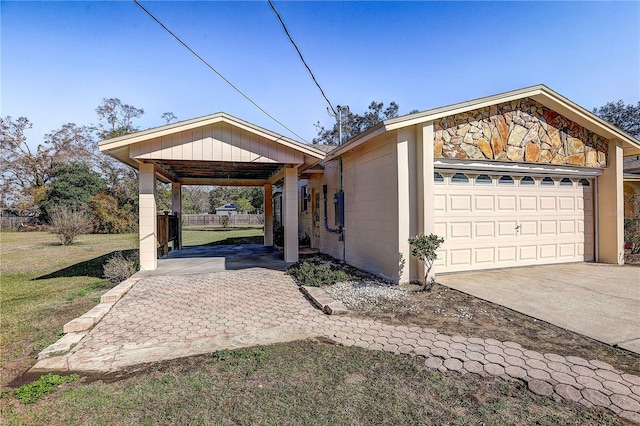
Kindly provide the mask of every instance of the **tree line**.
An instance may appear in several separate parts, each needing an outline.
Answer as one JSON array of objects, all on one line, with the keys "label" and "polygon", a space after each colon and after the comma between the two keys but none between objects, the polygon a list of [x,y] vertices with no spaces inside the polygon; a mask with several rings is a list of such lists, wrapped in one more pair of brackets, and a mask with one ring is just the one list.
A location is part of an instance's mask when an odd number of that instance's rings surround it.
[{"label": "tree line", "polygon": [[[90,213],[94,232],[117,233],[134,231],[137,225],[138,199],[138,178],[135,170],[98,151],[100,141],[140,131],[136,122],[144,113],[144,109],[126,104],[117,98],[104,98],[95,110],[98,124],[82,125],[68,123],[49,133],[37,145],[29,144],[24,133],[33,126],[27,117],[0,117],[0,206],[4,213],[8,211],[47,222],[55,208],[81,209]],[[244,213],[262,212],[264,208],[263,189],[258,187],[187,187],[183,188],[182,213],[200,214],[214,212],[216,208],[233,203],[238,211]],[[398,116],[399,105],[392,101],[386,108],[383,102],[372,101],[364,113],[358,114],[348,110],[342,118],[342,131],[346,141],[383,121]],[[640,139],[640,103],[627,105],[621,100],[594,109],[593,113]],[[317,137],[312,140],[314,144],[334,145],[338,143],[339,126],[337,120],[332,127],[326,128],[316,123]],[[169,185],[158,184],[158,210],[171,210],[171,191]],[[161,118],[165,125],[178,120],[172,112],[165,112]]]}]

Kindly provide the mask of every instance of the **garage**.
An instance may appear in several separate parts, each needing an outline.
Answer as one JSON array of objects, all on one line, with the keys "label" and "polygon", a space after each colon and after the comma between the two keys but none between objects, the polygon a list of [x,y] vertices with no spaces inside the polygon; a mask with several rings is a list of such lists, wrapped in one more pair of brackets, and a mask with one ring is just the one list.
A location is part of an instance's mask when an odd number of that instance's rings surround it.
[{"label": "garage", "polygon": [[535,265],[590,261],[595,261],[594,204],[594,180],[585,177],[532,174],[487,173],[441,170],[434,173],[434,232],[445,239],[436,264],[440,273]]}]

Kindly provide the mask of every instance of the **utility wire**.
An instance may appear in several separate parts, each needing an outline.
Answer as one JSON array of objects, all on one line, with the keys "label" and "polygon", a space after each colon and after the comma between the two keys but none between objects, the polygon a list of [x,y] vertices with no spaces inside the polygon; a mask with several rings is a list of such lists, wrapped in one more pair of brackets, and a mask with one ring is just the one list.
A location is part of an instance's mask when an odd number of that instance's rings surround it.
[{"label": "utility wire", "polygon": [[322,88],[319,84],[314,75],[312,71],[306,62],[302,54],[289,32],[283,20],[271,0],[268,1],[271,7],[281,24],[285,32],[291,43],[297,52],[302,62],[308,71],[312,79],[318,88],[334,114],[337,115],[337,113],[333,106],[325,94]]},{"label": "utility wire", "polygon": [[198,54],[182,40],[168,28],[157,18],[153,14],[140,4],[138,0],[132,0],[137,5],[167,32],[210,69],[242,96],[267,116],[304,142],[308,143],[308,141],[270,114],[236,86]]}]

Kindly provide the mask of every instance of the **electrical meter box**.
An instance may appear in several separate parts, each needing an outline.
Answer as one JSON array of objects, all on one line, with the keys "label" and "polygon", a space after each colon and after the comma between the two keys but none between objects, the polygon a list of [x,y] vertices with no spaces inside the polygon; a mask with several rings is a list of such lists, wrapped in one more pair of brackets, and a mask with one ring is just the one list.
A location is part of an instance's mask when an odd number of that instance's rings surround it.
[{"label": "electrical meter box", "polygon": [[333,199],[335,211],[335,225],[339,227],[344,227],[344,192],[341,190],[334,194]]}]

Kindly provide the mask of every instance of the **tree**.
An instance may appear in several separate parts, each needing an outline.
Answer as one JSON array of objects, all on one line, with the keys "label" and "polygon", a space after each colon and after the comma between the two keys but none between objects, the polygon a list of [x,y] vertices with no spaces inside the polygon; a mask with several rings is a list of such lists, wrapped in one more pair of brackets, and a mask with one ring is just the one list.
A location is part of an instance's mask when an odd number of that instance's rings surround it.
[{"label": "tree", "polygon": [[593,113],[611,124],[628,133],[637,139],[640,139],[640,100],[636,105],[630,104],[626,105],[622,99],[616,102],[609,102],[598,108],[593,108]]},{"label": "tree", "polygon": [[[209,207],[211,212],[215,212],[215,209],[230,203],[235,203],[238,210],[245,212],[264,211],[264,195],[262,187],[233,187],[219,186],[213,188],[209,193]],[[239,201],[242,208],[238,207]],[[250,205],[244,204],[246,201]]]},{"label": "tree", "polygon": [[221,186],[217,186],[212,189],[209,194],[209,205],[211,213],[215,213],[215,209],[223,206],[232,202],[234,198],[233,195],[233,187]]},{"label": "tree", "polygon": [[169,124],[172,122],[178,121],[178,119],[176,115],[172,112],[166,112],[162,114],[161,117],[165,122],[165,124]]},{"label": "tree", "polygon": [[[342,122],[343,140],[348,140],[354,137],[379,123],[384,120],[396,117],[398,116],[399,106],[396,102],[392,101],[388,107],[384,108],[384,103],[372,101],[363,115],[355,114],[350,111],[342,118]],[[337,120],[331,129],[327,129],[318,122],[315,125],[318,135],[312,142],[313,144],[336,145],[339,143],[339,124]]]},{"label": "tree", "polygon": [[95,109],[100,121],[98,125],[95,129],[99,138],[102,140],[123,136],[140,130],[133,124],[133,120],[140,117],[144,114],[144,110],[122,102],[119,98],[103,98],[102,103]]},{"label": "tree", "polygon": [[44,141],[33,148],[28,145],[25,131],[33,126],[26,117],[20,117],[15,120],[8,116],[0,119],[0,165],[2,169],[2,174],[0,185],[3,195],[3,206],[11,205],[21,212],[35,214],[47,186],[53,178],[54,170],[58,167],[73,162],[89,164],[92,158],[93,144],[89,130],[71,123],[65,124],[59,129],[45,135]]},{"label": "tree", "polygon": [[56,234],[63,245],[70,245],[74,243],[76,237],[80,234],[86,233],[91,223],[91,216],[83,209],[78,209],[63,205],[55,205],[49,212],[50,216],[49,221],[54,233]]},{"label": "tree", "polygon": [[185,186],[183,189],[183,213],[188,214],[205,214],[209,212],[209,197],[210,187],[190,186]]},{"label": "tree", "polygon": [[250,201],[243,197],[242,197],[235,200],[235,204],[236,210],[240,213],[249,213],[254,210],[253,209],[253,208]]},{"label": "tree", "polygon": [[424,281],[422,290],[428,291],[432,288],[434,281],[434,277],[428,277],[434,262],[437,258],[437,254],[436,252],[442,243],[444,243],[445,240],[434,234],[426,235],[422,234],[413,238],[409,238],[408,241],[411,246],[411,254],[419,259],[425,265],[425,272]]},{"label": "tree", "polygon": [[91,170],[87,165],[79,163],[72,163],[72,164],[61,166],[55,169],[54,177],[43,199],[40,204],[41,212],[41,218],[48,221],[52,212],[59,207],[68,207],[71,211],[84,209],[88,207],[91,196],[99,193],[105,190],[105,183],[98,173]]}]

